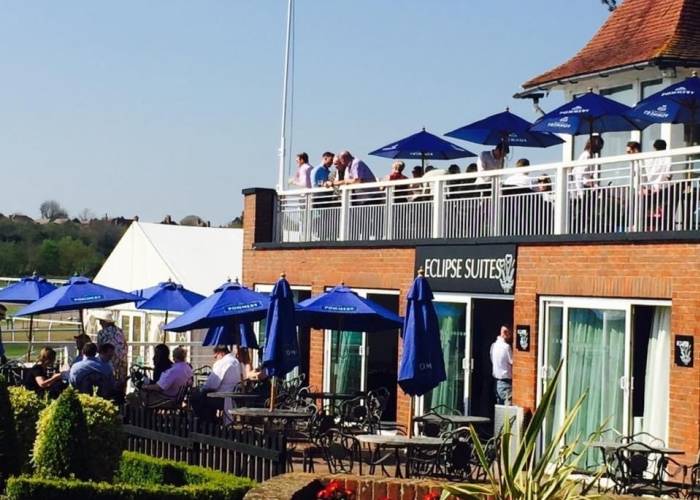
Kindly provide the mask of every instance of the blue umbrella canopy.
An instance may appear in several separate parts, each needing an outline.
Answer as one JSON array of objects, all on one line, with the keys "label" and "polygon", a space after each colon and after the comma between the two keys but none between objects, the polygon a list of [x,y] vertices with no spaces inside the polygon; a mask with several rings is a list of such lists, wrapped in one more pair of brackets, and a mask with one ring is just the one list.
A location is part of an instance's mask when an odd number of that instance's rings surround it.
[{"label": "blue umbrella canopy", "polygon": [[398,383],[407,394],[413,396],[425,394],[446,379],[446,374],[440,338],[440,333],[438,319],[433,303],[433,294],[428,282],[424,275],[419,275],[415,280],[408,293],[407,302],[407,313],[404,321],[403,336],[403,349],[398,378]]},{"label": "blue umbrella canopy", "polygon": [[165,325],[164,329],[171,331],[185,331],[194,329],[207,328],[224,325],[228,322],[237,322],[241,323],[261,320],[265,317],[270,300],[268,296],[251,290],[238,283],[229,281],[215,290],[213,294],[201,301],[177,318]]},{"label": "blue umbrella canopy", "polygon": [[269,375],[276,377],[283,377],[294,368],[299,365],[300,359],[295,316],[295,308],[293,294],[288,282],[283,276],[276,283],[271,293],[271,301],[267,312],[266,331],[266,342],[263,357],[263,364]]},{"label": "blue umbrella canopy", "polygon": [[460,139],[479,144],[490,145],[498,145],[501,141],[513,146],[532,147],[546,147],[563,143],[562,139],[550,133],[536,132],[531,131],[532,123],[512,113],[507,108],[506,111],[489,116],[483,119],[464,126],[447,133],[446,136]]},{"label": "blue umbrella canopy", "polygon": [[74,310],[81,310],[91,308],[101,308],[128,302],[135,302],[141,299],[136,295],[98,284],[92,282],[89,278],[81,276],[74,276],[65,284],[25,307],[18,312],[16,316],[24,316]]},{"label": "blue umbrella canopy", "polygon": [[645,123],[626,116],[632,108],[601,95],[589,91],[543,116],[531,127],[531,131],[557,133],[574,135],[599,134],[607,132],[638,130],[644,127]]},{"label": "blue umbrella canopy", "polygon": [[446,160],[476,156],[475,154],[455,144],[449,142],[439,137],[428,132],[423,130],[410,136],[393,142],[370,153],[371,155],[395,159],[409,159],[424,160],[428,159],[439,160]]},{"label": "blue umbrella canopy", "polygon": [[22,304],[28,304],[41,298],[56,289],[57,287],[49,282],[42,276],[33,275],[24,277],[19,281],[14,283],[0,290],[0,302]]},{"label": "blue umbrella canopy", "polygon": [[329,291],[301,302],[297,314],[298,325],[319,329],[329,329],[372,332],[401,328],[403,321],[401,317],[380,305],[360,296],[349,288],[342,285],[335,287]]},{"label": "blue umbrella canopy", "polygon": [[700,79],[695,75],[681,82],[671,85],[639,102],[633,109],[628,112],[628,117],[653,123],[685,123],[694,125],[700,123]]},{"label": "blue umbrella canopy", "polygon": [[204,299],[206,297],[186,289],[180,284],[170,281],[166,281],[152,287],[132,292],[143,299],[136,305],[138,309],[165,311],[173,311],[184,312]]},{"label": "blue umbrella canopy", "polygon": [[260,349],[251,323],[237,323],[233,322],[211,328],[207,331],[202,346],[221,345],[237,345],[243,348],[252,349]]}]

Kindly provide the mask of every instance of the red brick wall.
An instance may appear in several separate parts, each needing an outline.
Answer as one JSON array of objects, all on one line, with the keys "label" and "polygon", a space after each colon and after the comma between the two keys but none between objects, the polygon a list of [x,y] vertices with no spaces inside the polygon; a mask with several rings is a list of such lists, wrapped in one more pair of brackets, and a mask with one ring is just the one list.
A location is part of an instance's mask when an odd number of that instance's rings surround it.
[{"label": "red brick wall", "polygon": [[[670,446],[683,448],[693,458],[700,447],[700,358],[697,354],[700,342],[700,244],[645,244],[623,243],[617,244],[519,245],[514,308],[514,324],[531,324],[532,344],[528,353],[516,352],[514,363],[514,403],[529,408],[534,407],[536,399],[538,328],[537,318],[538,296],[547,295],[661,299],[672,299],[671,335],[688,334],[695,336],[696,350],[694,368],[679,368],[671,363],[670,386]],[[342,281],[350,287],[400,290],[401,314],[405,305],[405,295],[413,277],[415,253],[413,249],[401,248],[352,249],[348,248],[253,250],[255,217],[265,217],[264,224],[269,224],[268,211],[255,206],[256,196],[250,195],[245,197],[245,216],[243,269],[243,280],[249,286],[259,283],[273,283],[284,270],[292,284],[311,286],[313,295]],[[310,384],[322,387],[323,359],[323,340],[321,332],[312,332],[310,360],[311,371]],[[408,422],[408,400],[399,390],[398,413],[400,422]]]},{"label": "red brick wall", "polygon": [[[532,343],[530,352],[516,352],[514,362],[514,404],[532,408],[536,401],[537,339],[538,325],[537,321],[538,295],[584,296],[621,298],[672,299],[671,337],[677,334],[689,334],[694,336],[696,346],[700,343],[700,244],[636,244],[627,243],[602,245],[519,246],[516,282],[515,311],[515,324],[531,324]],[[700,445],[700,358],[696,349],[693,369],[676,367],[671,359],[669,428],[670,446],[683,448],[693,459]]]}]

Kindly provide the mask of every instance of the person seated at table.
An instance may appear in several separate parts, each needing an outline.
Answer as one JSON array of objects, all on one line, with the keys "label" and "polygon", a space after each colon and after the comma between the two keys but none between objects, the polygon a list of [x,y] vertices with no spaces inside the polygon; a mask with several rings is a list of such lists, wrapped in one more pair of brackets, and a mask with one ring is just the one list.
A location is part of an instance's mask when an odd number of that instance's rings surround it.
[{"label": "person seated at table", "polygon": [[55,368],[56,358],[56,353],[51,347],[45,347],[41,349],[37,362],[25,373],[24,384],[26,388],[40,395],[47,393],[50,398],[55,398],[62,392],[66,385],[62,378],[62,374],[57,371],[49,376],[49,369]]},{"label": "person seated at table", "polygon": [[153,362],[153,382],[158,382],[162,374],[163,373],[172,367],[173,363],[170,359],[170,352],[169,347],[165,344],[159,344],[155,346],[152,360]]},{"label": "person seated at table", "polygon": [[230,352],[228,348],[224,346],[218,346],[213,349],[213,353],[215,361],[212,367],[212,371],[202,387],[194,391],[191,397],[191,401],[192,407],[196,415],[202,420],[213,421],[215,420],[217,410],[230,410],[225,403],[230,400],[227,398],[211,398],[206,395],[213,392],[233,392],[235,388],[241,381],[241,369],[239,361],[234,354]]},{"label": "person seated at table", "polygon": [[250,378],[254,371],[252,367],[252,363],[249,351],[247,348],[238,347],[236,351],[235,356],[238,361],[240,365],[241,381],[244,381]]},{"label": "person seated at table", "polygon": [[174,363],[169,369],[162,373],[158,382],[143,385],[137,394],[138,400],[145,406],[152,406],[176,400],[182,389],[192,385],[192,376],[193,372],[191,367],[186,361],[187,352],[182,346],[178,346],[173,351],[173,357]]},{"label": "person seated at table", "polygon": [[[112,366],[97,357],[98,351],[97,345],[91,342],[87,342],[83,347],[82,354],[82,359],[71,366],[69,374],[69,381],[70,385],[80,392],[92,395],[94,388],[97,388],[97,394],[103,397],[108,397],[112,393],[114,386],[114,376]],[[102,348],[110,344],[103,344]],[[115,350],[112,345],[112,352]]]},{"label": "person seated at table", "polygon": [[71,361],[71,366],[76,363],[83,359],[83,349],[85,345],[91,341],[90,337],[84,333],[79,334],[73,337],[75,341],[76,349],[76,357]]}]

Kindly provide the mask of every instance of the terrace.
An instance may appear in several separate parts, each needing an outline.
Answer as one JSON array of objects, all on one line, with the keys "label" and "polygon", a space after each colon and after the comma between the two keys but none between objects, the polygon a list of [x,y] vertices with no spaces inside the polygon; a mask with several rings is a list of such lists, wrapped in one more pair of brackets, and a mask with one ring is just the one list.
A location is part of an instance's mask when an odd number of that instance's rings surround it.
[{"label": "terrace", "polygon": [[[637,235],[668,238],[681,237],[684,232],[700,229],[700,145],[664,151],[596,158],[592,160],[553,163],[478,173],[445,175],[424,178],[359,184],[336,189],[324,188],[278,191],[275,203],[273,244],[326,244],[334,242],[405,242],[441,239],[545,239],[558,236],[571,239],[601,235],[616,238]],[[672,176],[655,184],[645,176],[647,165],[664,160],[670,162]],[[574,173],[582,167],[591,167],[596,180],[588,186],[577,185]],[[516,174],[526,174],[532,181],[532,188],[509,185],[509,178]]]}]

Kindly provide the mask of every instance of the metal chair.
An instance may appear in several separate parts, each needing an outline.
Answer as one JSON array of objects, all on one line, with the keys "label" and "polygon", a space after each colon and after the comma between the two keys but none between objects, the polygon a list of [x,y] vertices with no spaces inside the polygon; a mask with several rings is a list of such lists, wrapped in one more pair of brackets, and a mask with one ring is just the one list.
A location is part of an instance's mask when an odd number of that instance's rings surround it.
[{"label": "metal chair", "polygon": [[437,469],[440,476],[451,481],[465,481],[472,478],[475,464],[479,461],[474,452],[472,439],[469,428],[465,427],[461,427],[447,433],[443,437],[443,442],[439,450],[438,455]]},{"label": "metal chair", "polygon": [[[451,422],[438,413],[431,409],[423,415],[422,419],[417,420],[418,430],[419,434],[429,437],[438,437],[449,430],[451,426]],[[430,420],[426,420],[425,417],[430,417]]]},{"label": "metal chair", "polygon": [[343,402],[340,406],[340,412],[341,427],[344,432],[357,434],[366,433],[372,433],[371,429],[372,425],[368,406],[363,404],[363,397],[358,397]]},{"label": "metal chair", "polygon": [[337,429],[331,429],[319,437],[319,443],[324,455],[330,473],[335,474],[340,473],[353,474],[357,464],[359,475],[362,475],[362,466],[360,442],[354,436],[346,434]]},{"label": "metal chair", "polygon": [[637,496],[643,495],[666,496],[676,496],[680,494],[681,488],[664,482],[666,471],[666,464],[669,459],[662,454],[659,450],[642,442],[630,442],[617,449],[615,453],[618,467],[614,474],[619,482],[621,490],[620,492]]}]

